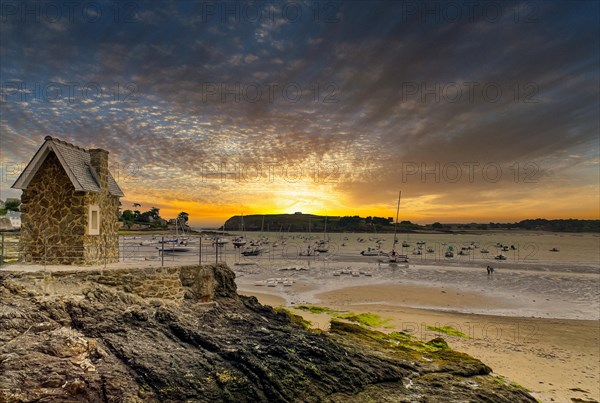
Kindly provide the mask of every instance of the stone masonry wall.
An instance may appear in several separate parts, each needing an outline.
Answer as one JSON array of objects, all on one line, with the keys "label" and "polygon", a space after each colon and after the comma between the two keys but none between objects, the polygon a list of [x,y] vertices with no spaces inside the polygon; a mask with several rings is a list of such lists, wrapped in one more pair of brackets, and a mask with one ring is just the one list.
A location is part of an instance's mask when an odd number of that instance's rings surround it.
[{"label": "stone masonry wall", "polygon": [[135,294],[144,298],[158,298],[179,301],[186,299],[209,302],[214,300],[217,287],[217,283],[228,283],[234,284],[233,279],[223,279],[220,273],[225,272],[230,273],[229,269],[221,265],[196,265],[192,266],[168,267],[124,268],[106,269],[102,270],[81,268],[72,270],[25,272],[0,272],[1,281],[12,280],[18,282],[24,280],[31,285],[32,280],[41,289],[48,292],[76,294],[78,291],[82,291],[93,283],[114,288],[121,291]]},{"label": "stone masonry wall", "polygon": [[82,263],[84,257],[82,236],[85,232],[85,213],[84,194],[76,191],[54,153],[50,153],[27,188],[23,191],[21,208],[22,216],[20,250],[23,262],[43,263],[45,256],[48,264]]},{"label": "stone masonry wall", "polygon": [[[96,173],[96,177],[99,182],[101,190],[100,193],[90,193],[86,194],[86,205],[98,205],[100,209],[100,235],[86,235],[83,240],[86,262],[94,264],[117,262],[119,258],[118,235],[118,213],[119,201],[118,197],[110,195],[108,188],[108,179],[109,175],[108,164],[108,151],[100,149],[90,149],[90,162]],[[90,217],[86,217],[86,223]]]},{"label": "stone masonry wall", "polygon": [[[119,261],[118,219],[119,198],[115,196],[111,196],[105,188],[99,193],[87,193],[84,197],[84,203],[86,206],[86,213],[84,216],[84,220],[86,231],[82,241],[85,252],[85,261],[89,264],[94,264],[113,263]],[[87,210],[90,205],[98,205],[100,209],[100,235],[87,235],[87,229],[89,216]]]}]

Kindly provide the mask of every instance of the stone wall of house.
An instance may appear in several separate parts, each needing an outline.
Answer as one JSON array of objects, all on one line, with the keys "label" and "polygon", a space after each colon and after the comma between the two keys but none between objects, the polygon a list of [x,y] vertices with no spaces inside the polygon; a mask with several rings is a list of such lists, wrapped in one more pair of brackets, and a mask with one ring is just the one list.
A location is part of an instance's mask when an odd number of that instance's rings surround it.
[{"label": "stone wall of house", "polygon": [[101,270],[95,269],[79,269],[54,271],[0,272],[0,280],[26,281],[29,286],[37,287],[45,293],[55,293],[68,292],[72,294],[79,292],[84,292],[94,283],[113,288],[125,292],[132,293],[144,298],[157,298],[178,301],[185,299],[207,302],[214,301],[217,283],[230,283],[234,284],[232,279],[224,279],[218,274],[229,270],[224,270],[222,265],[194,265],[192,266],[118,268]]},{"label": "stone wall of house", "polygon": [[22,261],[36,263],[60,264],[83,263],[84,257],[82,237],[86,230],[84,218],[86,217],[84,193],[76,191],[55,154],[50,153],[28,186],[23,192],[21,199],[21,228],[20,251]]},{"label": "stone wall of house", "polygon": [[[98,264],[118,262],[119,258],[118,221],[119,198],[115,196],[110,195],[105,188],[99,193],[87,193],[84,197],[84,203],[86,207],[86,213],[84,216],[84,220],[86,231],[83,237],[83,245],[85,253],[85,262],[91,264]],[[88,210],[90,205],[98,205],[100,209],[100,235],[87,235],[88,222],[89,218]]]},{"label": "stone wall of house", "polygon": [[[90,149],[90,162],[96,172],[98,181],[102,190],[98,193],[90,193],[86,194],[85,199],[86,206],[98,205],[100,209],[100,235],[86,235],[83,240],[86,262],[93,264],[106,262],[107,263],[117,262],[119,258],[118,232],[118,216],[119,198],[111,195],[108,190],[108,179],[109,175],[108,164],[108,151],[101,149]],[[86,226],[90,217],[86,213]]]}]

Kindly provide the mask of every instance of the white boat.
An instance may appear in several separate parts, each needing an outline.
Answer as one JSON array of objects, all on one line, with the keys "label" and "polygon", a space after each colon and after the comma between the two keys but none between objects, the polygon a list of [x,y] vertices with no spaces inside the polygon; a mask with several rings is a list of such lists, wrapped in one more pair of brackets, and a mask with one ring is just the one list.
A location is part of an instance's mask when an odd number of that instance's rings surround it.
[{"label": "white boat", "polygon": [[261,254],[263,250],[259,247],[255,246],[250,246],[252,247],[247,247],[240,253],[244,256],[257,256]]},{"label": "white boat", "polygon": [[214,239],[213,237],[212,246],[217,245],[222,247],[230,242],[229,239],[222,237],[215,237]]},{"label": "white boat", "polygon": [[232,240],[232,245],[233,243],[234,247],[239,248],[246,245],[247,242],[243,236],[239,236],[241,237],[237,237]]},{"label": "white boat", "polygon": [[498,255],[494,257],[496,258],[493,259],[500,260],[505,260],[507,259],[506,256],[505,256],[501,254]]},{"label": "white boat", "polygon": [[380,250],[381,249],[368,247],[368,249],[366,250],[361,251],[360,254],[364,256],[379,256],[383,254],[385,254]]}]

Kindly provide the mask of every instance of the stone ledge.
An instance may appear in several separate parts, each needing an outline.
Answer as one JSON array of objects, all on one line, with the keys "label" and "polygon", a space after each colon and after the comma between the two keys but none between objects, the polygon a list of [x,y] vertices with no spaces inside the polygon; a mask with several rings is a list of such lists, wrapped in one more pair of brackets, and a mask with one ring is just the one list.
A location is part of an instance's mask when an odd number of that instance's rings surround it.
[{"label": "stone ledge", "polygon": [[30,267],[23,271],[14,270],[8,271],[0,271],[0,281],[12,280],[18,283],[26,281],[30,284],[34,283],[39,292],[47,294],[76,293],[92,283],[115,288],[121,291],[135,294],[143,298],[158,298],[179,301],[186,299],[207,303],[214,301],[217,296],[233,297],[237,295],[235,291],[234,274],[226,265],[191,265],[189,266],[155,267],[135,267],[103,269],[88,269],[84,267],[75,267],[53,271],[34,270]]}]

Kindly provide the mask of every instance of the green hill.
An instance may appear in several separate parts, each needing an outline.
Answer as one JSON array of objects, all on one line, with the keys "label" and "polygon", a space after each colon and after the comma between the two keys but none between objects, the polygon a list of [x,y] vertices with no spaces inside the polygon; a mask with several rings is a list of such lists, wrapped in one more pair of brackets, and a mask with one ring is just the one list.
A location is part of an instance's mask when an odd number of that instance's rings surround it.
[{"label": "green hill", "polygon": [[[348,216],[323,216],[308,214],[267,214],[243,216],[243,224],[245,231],[296,232],[306,232],[311,231],[316,233],[325,231],[325,220],[327,220],[327,232],[354,232],[377,233],[389,233],[394,231],[393,218]],[[557,220],[531,219],[513,223],[480,223],[458,224],[442,224],[438,222],[427,225],[420,225],[405,221],[398,222],[397,232],[413,232],[417,231],[438,232],[457,232],[491,230],[538,230],[556,232],[600,232],[600,220],[589,220],[561,219]],[[242,231],[242,216],[234,216],[225,221],[225,230],[234,231]]]},{"label": "green hill", "polygon": [[[285,232],[308,232],[309,230],[313,232],[323,232],[325,229],[325,223],[327,219],[327,232],[394,232],[393,218],[348,216],[344,217],[336,216],[323,216],[308,214],[271,214],[269,215],[253,215],[243,216],[243,226],[246,231],[267,231],[276,232],[280,231]],[[225,222],[225,230],[234,231],[242,230],[242,216],[233,216]],[[420,226],[407,222],[403,222],[398,227],[398,231],[414,230]]]}]

